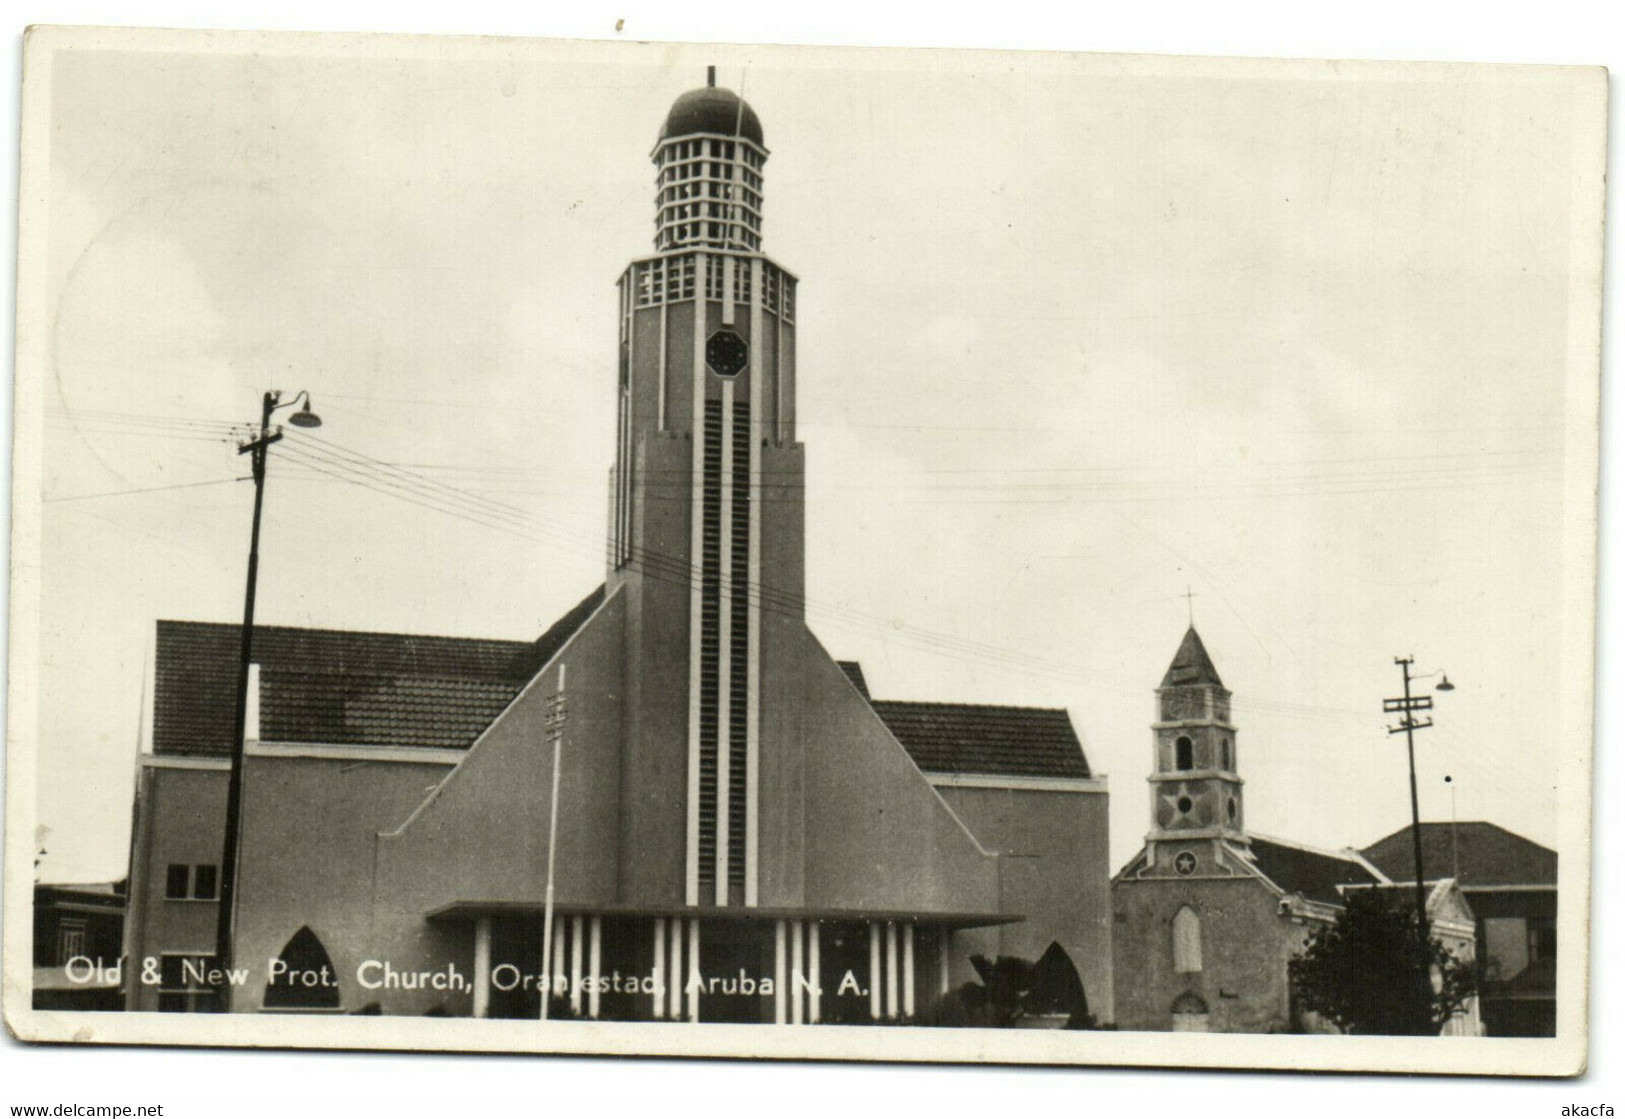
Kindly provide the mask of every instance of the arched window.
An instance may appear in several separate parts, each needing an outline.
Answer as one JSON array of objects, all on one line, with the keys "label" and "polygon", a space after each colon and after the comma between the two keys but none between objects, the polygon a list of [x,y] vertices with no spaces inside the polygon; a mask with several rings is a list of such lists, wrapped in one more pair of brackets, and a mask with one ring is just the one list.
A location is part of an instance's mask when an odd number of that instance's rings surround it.
[{"label": "arched window", "polygon": [[302,926],[290,939],[273,963],[274,974],[268,978],[263,1005],[267,1009],[320,1010],[340,1008],[340,995],[337,974],[321,941],[308,926]]},{"label": "arched window", "polygon": [[1232,766],[1231,739],[1227,736],[1222,739],[1221,754],[1222,763],[1221,768],[1226,771],[1230,771]]},{"label": "arched window", "polygon": [[1193,768],[1193,745],[1190,737],[1180,736],[1176,742],[1176,768],[1180,770],[1189,770]]},{"label": "arched window", "polygon": [[1195,910],[1187,904],[1176,913],[1172,924],[1174,969],[1176,973],[1193,973],[1203,971],[1200,920]]}]

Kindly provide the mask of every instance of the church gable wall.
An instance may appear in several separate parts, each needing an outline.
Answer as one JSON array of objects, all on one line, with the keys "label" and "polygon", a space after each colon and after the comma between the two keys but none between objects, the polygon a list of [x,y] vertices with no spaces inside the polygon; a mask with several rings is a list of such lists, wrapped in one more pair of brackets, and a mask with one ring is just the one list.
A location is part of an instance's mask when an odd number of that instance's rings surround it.
[{"label": "church gable wall", "polygon": [[[1279,913],[1276,896],[1259,880],[1192,880],[1121,881],[1112,887],[1116,1025],[1125,1030],[1170,1030],[1174,1003],[1187,993],[1196,995],[1207,1008],[1210,1032],[1282,1032],[1291,1028],[1287,965],[1309,935],[1311,928]],[[1173,923],[1178,912],[1189,905],[1199,919],[1202,971],[1185,973],[1175,972]]]},{"label": "church gable wall", "polygon": [[[800,688],[781,689],[764,705],[763,742],[781,749],[786,742],[801,743],[805,819],[818,821],[817,828],[804,828],[804,901],[763,897],[762,904],[801,904],[820,908],[965,912],[998,908],[998,867],[996,857],[982,850],[822,646],[803,628],[798,648]],[[762,832],[770,835],[779,822],[764,814]]]},{"label": "church gable wall", "polygon": [[1079,972],[1092,1013],[1103,1023],[1112,1019],[1111,905],[1108,858],[1108,801],[1104,788],[1098,792],[1073,792],[946,786],[938,791],[984,846],[1014,858],[1000,859],[1000,911],[1024,916],[1023,922],[1000,927],[996,953],[1036,961],[1052,942],[1059,942]]},{"label": "church gable wall", "polygon": [[545,889],[553,749],[546,735],[551,696],[558,691],[560,664],[566,664],[567,719],[560,771],[556,892],[561,902],[606,903],[615,899],[621,728],[623,595],[613,594],[472,748],[466,759],[396,833],[380,836],[377,900],[379,927],[418,927],[420,915],[456,901],[521,901],[541,903]]},{"label": "church gable wall", "polygon": [[371,1000],[356,984],[356,967],[373,955],[367,895],[372,875],[376,832],[397,825],[450,768],[442,764],[366,763],[333,759],[249,757],[245,771],[241,869],[234,963],[248,970],[248,982],[234,993],[236,1010],[260,1010],[268,977],[268,964],[302,926],[309,926],[328,951],[339,987],[341,1008],[354,1009]]}]

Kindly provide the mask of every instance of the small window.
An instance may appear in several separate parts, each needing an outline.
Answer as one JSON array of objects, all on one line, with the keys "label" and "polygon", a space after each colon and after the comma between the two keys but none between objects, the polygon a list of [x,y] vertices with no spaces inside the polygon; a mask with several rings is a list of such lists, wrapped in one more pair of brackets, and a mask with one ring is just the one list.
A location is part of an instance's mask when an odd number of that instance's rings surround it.
[{"label": "small window", "polygon": [[168,864],[166,878],[165,898],[170,899],[186,899],[189,895],[189,888],[190,867],[185,864]]},{"label": "small window", "polygon": [[1182,814],[1189,814],[1193,806],[1193,800],[1188,796],[1179,796],[1177,803],[1178,810]]},{"label": "small window", "polygon": [[1531,963],[1547,963],[1555,961],[1556,953],[1556,925],[1537,922],[1531,922],[1528,929],[1528,955]]},{"label": "small window", "polygon": [[205,954],[165,953],[160,956],[158,1008],[160,1012],[212,1012],[222,1009],[222,1001],[218,992],[207,984],[206,975],[213,962],[213,957]]},{"label": "small window", "polygon": [[1190,737],[1180,736],[1176,742],[1176,768],[1180,770],[1190,770],[1194,767],[1193,758],[1193,745]]},{"label": "small window", "polygon": [[214,864],[197,865],[194,872],[191,896],[195,899],[202,900],[215,900],[217,896],[217,868]]},{"label": "small window", "polygon": [[1235,799],[1233,797],[1228,800],[1227,810],[1229,818],[1232,823],[1236,822],[1237,814],[1237,807]]},{"label": "small window", "polygon": [[1231,739],[1227,736],[1222,739],[1221,752],[1221,768],[1226,771],[1230,771],[1232,768]]},{"label": "small window", "polygon": [[58,930],[58,965],[64,965],[76,957],[86,956],[87,922],[82,919],[63,918],[60,922]]}]

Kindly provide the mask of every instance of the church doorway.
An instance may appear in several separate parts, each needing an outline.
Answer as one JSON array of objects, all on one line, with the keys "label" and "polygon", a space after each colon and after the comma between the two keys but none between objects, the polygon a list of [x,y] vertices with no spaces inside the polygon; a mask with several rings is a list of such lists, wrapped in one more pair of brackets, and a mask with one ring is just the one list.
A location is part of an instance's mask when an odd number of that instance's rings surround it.
[{"label": "church doorway", "polygon": [[338,1010],[340,1003],[340,991],[336,972],[323,944],[309,926],[302,926],[290,939],[276,958],[270,962],[270,974],[265,991],[263,1005],[266,1010]]},{"label": "church doorway", "polygon": [[1209,1008],[1205,1001],[1198,995],[1193,992],[1186,992],[1176,999],[1172,1007],[1172,1032],[1209,1032]]}]

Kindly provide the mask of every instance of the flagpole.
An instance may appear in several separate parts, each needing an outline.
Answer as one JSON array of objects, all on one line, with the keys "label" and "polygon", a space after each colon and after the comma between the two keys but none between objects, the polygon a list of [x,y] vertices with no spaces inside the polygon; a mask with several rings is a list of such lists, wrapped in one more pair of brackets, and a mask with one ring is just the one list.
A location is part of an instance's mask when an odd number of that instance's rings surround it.
[{"label": "flagpole", "polygon": [[565,665],[560,665],[559,690],[555,698],[557,711],[550,714],[548,735],[553,741],[553,754],[544,913],[543,950],[540,1018],[545,1021],[549,1015],[549,1003],[553,993],[553,974],[552,961],[554,918],[555,864],[560,778],[560,766],[565,710],[564,703]]}]

